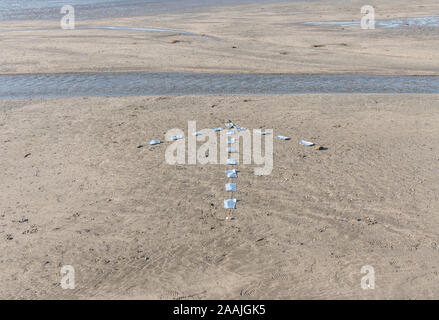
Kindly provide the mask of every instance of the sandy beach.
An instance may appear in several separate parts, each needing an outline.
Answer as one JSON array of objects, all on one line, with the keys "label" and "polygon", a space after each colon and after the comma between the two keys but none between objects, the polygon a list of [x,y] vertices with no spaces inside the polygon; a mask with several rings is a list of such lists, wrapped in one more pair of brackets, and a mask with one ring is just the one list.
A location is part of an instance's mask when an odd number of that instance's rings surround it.
[{"label": "sandy beach", "polygon": [[[348,28],[302,25],[308,21],[349,21],[361,19],[360,9],[365,1],[334,1],[293,2],[289,3],[244,5],[231,7],[206,8],[201,11],[181,14],[173,13],[153,16],[98,20],[94,21],[77,21],[76,26],[119,26],[161,28],[191,32],[202,36],[180,35],[154,32],[95,30],[61,30],[27,33],[0,33],[2,52],[0,59],[0,73],[49,73],[110,71],[191,72],[261,73],[353,73],[419,75],[439,75],[438,29],[387,29],[363,30],[357,26]],[[419,2],[392,0],[370,2],[375,8],[376,19],[424,16],[429,16],[439,11],[439,4],[432,0]],[[15,30],[33,28],[59,28],[59,21],[11,21],[0,23],[0,30]]]},{"label": "sandy beach", "polygon": [[[439,295],[438,215],[439,209],[439,94],[301,94],[297,95],[196,95],[110,98],[94,97],[51,99],[0,100],[0,169],[3,173],[0,188],[0,299],[437,299]],[[358,15],[364,2],[318,1],[208,8],[192,13],[81,22],[77,25],[120,25],[185,30],[202,36],[125,31],[91,30],[56,30],[33,33],[0,33],[0,74],[120,71],[256,73],[351,73],[405,75],[439,75],[438,29],[364,30],[353,28],[301,25],[306,21],[351,20]],[[163,140],[167,130],[180,127],[186,134],[189,120],[196,120],[198,129],[219,127],[229,119],[249,129],[273,129],[275,135],[291,136],[291,141],[274,140],[274,169],[269,176],[254,176],[254,165],[239,165],[238,209],[224,210],[225,165],[168,165],[164,159],[169,142],[154,146],[146,145],[151,138]],[[391,1],[372,1],[378,16],[429,16],[439,8],[437,1]],[[60,268],[66,264],[76,267],[76,289],[64,291],[60,286]],[[15,21],[1,24],[0,29],[41,28],[56,26],[54,21]],[[376,278],[374,291],[361,288],[362,266],[373,266]],[[309,148],[298,143],[302,138],[317,144]]]}]

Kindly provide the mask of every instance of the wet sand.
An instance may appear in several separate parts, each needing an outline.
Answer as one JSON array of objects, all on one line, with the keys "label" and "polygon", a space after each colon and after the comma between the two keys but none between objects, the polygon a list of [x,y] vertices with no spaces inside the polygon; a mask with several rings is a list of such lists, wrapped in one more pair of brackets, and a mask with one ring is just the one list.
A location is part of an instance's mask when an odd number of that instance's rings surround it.
[{"label": "wet sand", "polygon": [[[255,96],[203,96],[112,98],[86,98],[0,102],[3,110],[0,129],[2,140],[0,161],[3,174],[0,190],[1,215],[0,268],[2,298],[146,298],[150,299],[279,298],[417,299],[438,297],[438,225],[439,195],[438,95],[307,95]],[[228,118],[248,128],[274,129],[274,134],[290,136],[292,141],[274,141],[274,169],[270,176],[254,176],[254,165],[239,165],[237,209],[231,212],[221,207],[226,198],[224,165],[168,165],[164,157],[168,143],[152,147],[145,144],[152,139],[164,139],[164,133],[173,127],[187,131],[187,120],[196,120],[199,129],[221,126]],[[60,268],[67,264],[74,266],[77,274],[76,290],[60,289]],[[360,285],[362,265],[373,265],[376,275],[375,290],[363,290]],[[299,139],[312,140],[318,146],[309,148],[298,144]]]},{"label": "wet sand", "polygon": [[[438,95],[316,94],[312,95],[236,95],[0,100],[0,169],[3,173],[0,194],[0,297],[6,299],[120,298],[151,299],[319,299],[438,299],[438,223],[439,195]],[[351,28],[300,25],[305,21],[344,21],[358,14],[363,2],[353,1],[348,5],[337,1],[332,8],[325,2],[215,8],[192,14],[175,14],[89,22],[101,25],[121,25],[176,29],[220,38],[127,31],[87,30],[0,34],[0,73],[169,71],[256,73],[309,73],[438,74],[437,30],[412,29],[367,31]],[[252,165],[239,165],[238,206],[232,213],[223,209],[225,175],[223,165],[167,165],[164,156],[167,145],[147,146],[149,139],[162,139],[168,128],[186,129],[188,120],[196,120],[198,128],[218,127],[230,119],[250,129],[274,129],[275,135],[291,136],[291,141],[274,141],[274,168],[271,176],[254,176]],[[372,3],[380,15],[428,16],[438,8],[437,2],[425,0],[420,3],[393,1]],[[61,290],[61,266],[74,265],[76,272],[76,290]],[[375,290],[363,290],[360,285],[363,265],[375,267]],[[2,23],[1,29],[54,26],[52,21]],[[317,147],[299,146],[299,139],[314,141]]]}]

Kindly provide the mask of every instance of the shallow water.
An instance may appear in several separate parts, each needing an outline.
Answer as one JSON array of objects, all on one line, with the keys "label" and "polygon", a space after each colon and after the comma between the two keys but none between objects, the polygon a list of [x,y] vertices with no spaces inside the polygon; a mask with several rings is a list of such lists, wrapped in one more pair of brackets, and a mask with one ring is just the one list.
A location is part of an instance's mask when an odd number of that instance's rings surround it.
[{"label": "shallow water", "polygon": [[280,2],[287,0],[67,0],[0,0],[0,21],[17,20],[41,20],[60,19],[62,16],[60,12],[62,6],[67,4],[72,5],[75,9],[75,16],[76,20],[81,20],[149,15],[170,12],[189,12],[203,7],[255,3]]},{"label": "shallow water", "polygon": [[[398,18],[392,19],[376,20],[375,25],[376,28],[380,27],[381,28],[439,28],[439,16],[429,16],[427,17],[420,17]],[[332,25],[344,27],[356,26],[360,26],[360,20],[356,21],[318,21],[306,22],[303,24],[312,25]]]},{"label": "shallow water", "polygon": [[135,72],[133,73],[86,73],[50,74],[0,75],[0,99],[94,96],[127,96],[213,94],[290,94],[313,93],[439,93],[439,76],[390,76],[368,75],[303,75],[281,74],[211,74],[189,73],[153,73]]}]

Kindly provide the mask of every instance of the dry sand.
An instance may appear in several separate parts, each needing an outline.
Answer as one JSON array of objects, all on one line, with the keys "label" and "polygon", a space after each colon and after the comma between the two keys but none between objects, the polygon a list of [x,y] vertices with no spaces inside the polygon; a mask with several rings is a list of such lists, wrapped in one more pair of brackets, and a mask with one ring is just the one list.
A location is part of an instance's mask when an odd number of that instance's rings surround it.
[{"label": "dry sand", "polygon": [[[35,73],[109,71],[145,71],[168,72],[175,71],[198,72],[322,73],[353,73],[439,75],[439,40],[437,28],[432,30],[412,28],[363,30],[358,26],[349,28],[302,25],[305,21],[361,20],[360,8],[364,5],[364,1],[335,1],[294,2],[288,3],[213,8],[186,14],[165,14],[152,16],[82,22],[77,20],[77,25],[95,25],[145,27],[174,29],[217,37],[219,40],[206,37],[133,31],[87,30],[62,30],[28,33],[0,33],[0,73]],[[377,19],[435,15],[439,10],[439,4],[436,0],[410,1],[391,0],[367,2],[375,7]],[[0,29],[16,29],[53,27],[59,29],[59,21],[21,21],[0,23]]]},{"label": "dry sand", "polygon": [[[3,174],[0,186],[0,270],[2,298],[122,298],[182,299],[233,298],[435,298],[439,297],[438,274],[439,147],[437,142],[439,95],[286,95],[282,96],[202,96],[115,98],[81,98],[57,100],[1,102],[2,114],[0,163]],[[187,128],[187,120],[196,120],[198,128],[219,126],[230,118],[248,128],[274,128],[276,134],[292,136],[292,141],[274,141],[274,170],[270,176],[254,176],[253,165],[239,165],[238,209],[230,213],[222,208],[225,178],[225,165],[167,165],[164,155],[167,144],[136,148],[154,138],[162,139],[168,128]],[[77,274],[77,288],[73,291],[60,289],[60,267],[67,264],[75,266]],[[376,290],[363,290],[360,286],[362,265],[374,266],[376,274]],[[329,149],[323,151],[298,145],[298,139],[309,139]]]}]

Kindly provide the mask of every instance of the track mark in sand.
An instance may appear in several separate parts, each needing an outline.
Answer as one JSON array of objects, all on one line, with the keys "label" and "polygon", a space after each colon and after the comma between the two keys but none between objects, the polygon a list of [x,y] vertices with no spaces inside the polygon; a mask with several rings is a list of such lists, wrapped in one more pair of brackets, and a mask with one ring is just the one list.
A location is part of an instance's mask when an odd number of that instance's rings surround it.
[{"label": "track mark in sand", "polygon": [[258,282],[258,283],[247,285],[249,286],[246,286],[240,290],[240,296],[243,297],[250,297],[254,296],[258,293],[260,288],[261,288],[262,282]]},{"label": "track mark in sand", "polygon": [[171,299],[175,300],[179,297],[182,296],[178,291],[174,290],[170,289],[172,290],[166,290],[161,296],[160,294],[160,299],[162,300],[166,300]]},{"label": "track mark in sand", "polygon": [[206,290],[202,291],[202,292],[189,295],[184,296],[180,296],[175,299],[177,300],[202,300],[204,296],[207,291]]}]

